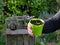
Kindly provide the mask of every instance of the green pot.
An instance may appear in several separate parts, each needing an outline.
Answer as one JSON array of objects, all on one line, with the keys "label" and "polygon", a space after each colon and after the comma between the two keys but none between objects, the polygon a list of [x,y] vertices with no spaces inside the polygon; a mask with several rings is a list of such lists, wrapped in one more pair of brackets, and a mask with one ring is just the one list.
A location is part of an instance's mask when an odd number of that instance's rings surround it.
[{"label": "green pot", "polygon": [[[36,18],[34,18],[30,20],[31,26],[34,36],[41,36],[44,24],[44,21],[42,19]],[[35,24],[34,25],[34,23],[35,23]]]}]

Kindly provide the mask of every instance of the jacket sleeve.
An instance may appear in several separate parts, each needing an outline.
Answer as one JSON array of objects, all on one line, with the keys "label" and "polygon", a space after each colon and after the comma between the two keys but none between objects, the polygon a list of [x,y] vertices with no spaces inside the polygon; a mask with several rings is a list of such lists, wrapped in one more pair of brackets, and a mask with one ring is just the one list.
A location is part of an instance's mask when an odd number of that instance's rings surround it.
[{"label": "jacket sleeve", "polygon": [[46,21],[45,21],[43,29],[43,32],[41,33],[48,33],[53,32],[59,29],[60,29],[60,11],[56,13],[55,16],[54,16]]}]

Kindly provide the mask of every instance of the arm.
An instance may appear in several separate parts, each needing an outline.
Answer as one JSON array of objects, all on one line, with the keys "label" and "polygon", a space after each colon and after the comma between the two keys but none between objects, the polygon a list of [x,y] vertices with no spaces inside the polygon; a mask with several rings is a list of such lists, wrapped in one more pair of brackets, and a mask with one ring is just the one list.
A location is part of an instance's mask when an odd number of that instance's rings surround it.
[{"label": "arm", "polygon": [[56,12],[56,15],[46,21],[45,21],[43,29],[43,33],[48,33],[53,32],[59,29],[60,29],[60,10],[57,14]]}]

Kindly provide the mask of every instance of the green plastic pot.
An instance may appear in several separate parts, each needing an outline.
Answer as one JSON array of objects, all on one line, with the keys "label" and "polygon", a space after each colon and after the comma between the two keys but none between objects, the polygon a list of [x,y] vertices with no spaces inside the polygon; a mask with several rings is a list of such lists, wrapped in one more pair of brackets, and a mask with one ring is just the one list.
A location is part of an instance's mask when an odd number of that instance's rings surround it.
[{"label": "green plastic pot", "polygon": [[[44,21],[42,19],[36,18],[34,18],[30,20],[31,26],[34,36],[41,36],[44,24]],[[34,25],[34,23],[35,23],[35,24]]]}]

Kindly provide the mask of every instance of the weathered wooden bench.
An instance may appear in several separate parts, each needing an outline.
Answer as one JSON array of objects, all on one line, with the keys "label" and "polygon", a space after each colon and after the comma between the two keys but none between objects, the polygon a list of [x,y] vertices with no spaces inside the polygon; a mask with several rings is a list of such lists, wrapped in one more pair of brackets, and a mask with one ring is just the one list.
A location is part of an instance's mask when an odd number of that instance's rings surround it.
[{"label": "weathered wooden bench", "polygon": [[[11,17],[7,18],[5,22],[6,22],[6,37],[7,41],[6,39],[6,45],[35,45],[35,37],[31,37],[28,33],[28,32],[25,27],[24,25],[23,18],[19,16],[13,16],[15,17]],[[16,30],[11,30],[10,28],[11,23],[12,24],[15,23],[17,28]]]},{"label": "weathered wooden bench", "polygon": [[16,31],[6,30],[6,35],[7,39],[6,42],[7,40],[6,45],[35,45],[35,38],[28,35],[28,34],[27,30],[23,29],[19,30],[14,30]]}]

